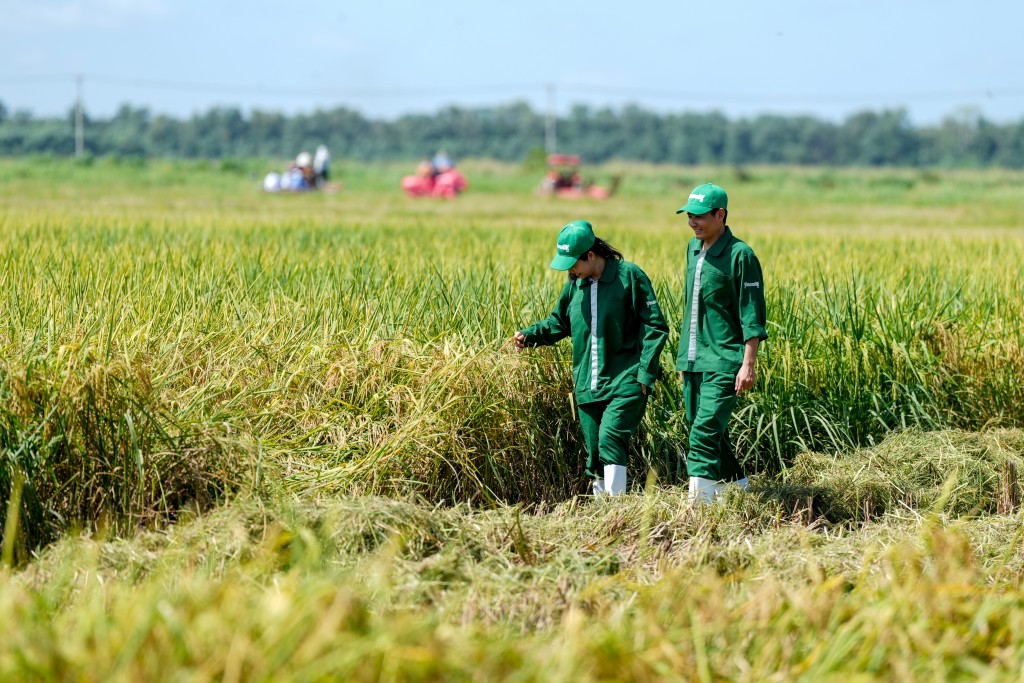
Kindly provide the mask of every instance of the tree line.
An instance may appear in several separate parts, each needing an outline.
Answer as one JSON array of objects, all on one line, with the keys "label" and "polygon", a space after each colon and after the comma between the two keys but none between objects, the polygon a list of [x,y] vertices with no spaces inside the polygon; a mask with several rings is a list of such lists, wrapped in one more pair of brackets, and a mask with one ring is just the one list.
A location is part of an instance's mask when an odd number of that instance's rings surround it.
[{"label": "tree line", "polygon": [[[861,111],[837,123],[810,116],[763,115],[733,120],[720,113],[656,113],[634,105],[616,109],[578,105],[556,120],[558,151],[580,154],[587,163],[620,160],[685,164],[784,164],[858,166],[1024,167],[1024,119],[1003,125],[989,121],[974,110],[962,110],[931,126],[913,126],[905,110]],[[85,151],[94,156],[193,158],[291,158],[297,151],[325,143],[335,157],[374,161],[422,158],[443,147],[456,158],[483,157],[516,162],[545,144],[546,117],[523,102],[480,108],[447,107],[432,114],[409,114],[393,120],[372,119],[345,107],[288,116],[278,112],[220,107],[183,119],[152,113],[147,109],[124,105],[110,118],[85,116]],[[36,117],[27,111],[10,112],[0,101],[0,155],[72,155],[75,150],[75,110],[64,117]]]}]

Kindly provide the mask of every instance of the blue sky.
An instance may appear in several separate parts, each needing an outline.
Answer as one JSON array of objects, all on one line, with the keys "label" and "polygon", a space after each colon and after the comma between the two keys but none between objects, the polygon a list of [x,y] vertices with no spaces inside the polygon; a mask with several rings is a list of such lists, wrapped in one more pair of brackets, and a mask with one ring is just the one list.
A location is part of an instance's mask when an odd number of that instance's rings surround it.
[{"label": "blue sky", "polygon": [[835,121],[857,110],[906,107],[914,124],[934,124],[948,115],[975,111],[998,123],[1024,119],[1024,2],[1013,0],[963,2],[904,0],[728,0],[693,2],[686,0],[472,2],[468,0],[346,2],[258,0],[228,4],[205,0],[0,0],[0,99],[9,110],[28,109],[38,115],[62,115],[75,97],[74,74],[83,74],[86,111],[93,116],[110,116],[123,102],[182,117],[220,105],[296,113],[345,105],[373,117],[391,118],[407,112],[430,113],[445,105],[482,106],[525,100],[540,112],[546,109],[552,83],[556,110],[564,114],[572,104],[618,107],[631,102],[659,112],[718,110],[733,118],[764,113],[807,113]]}]

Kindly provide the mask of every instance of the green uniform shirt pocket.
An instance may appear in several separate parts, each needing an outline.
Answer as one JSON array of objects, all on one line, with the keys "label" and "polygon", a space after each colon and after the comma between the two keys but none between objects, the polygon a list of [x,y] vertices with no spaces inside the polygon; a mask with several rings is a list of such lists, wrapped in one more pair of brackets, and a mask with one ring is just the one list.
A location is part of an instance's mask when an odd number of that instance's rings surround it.
[{"label": "green uniform shirt pocket", "polygon": [[732,284],[728,277],[720,271],[709,267],[705,264],[705,269],[702,273],[700,294],[704,301],[713,301],[720,306],[726,304],[733,299],[733,291]]}]

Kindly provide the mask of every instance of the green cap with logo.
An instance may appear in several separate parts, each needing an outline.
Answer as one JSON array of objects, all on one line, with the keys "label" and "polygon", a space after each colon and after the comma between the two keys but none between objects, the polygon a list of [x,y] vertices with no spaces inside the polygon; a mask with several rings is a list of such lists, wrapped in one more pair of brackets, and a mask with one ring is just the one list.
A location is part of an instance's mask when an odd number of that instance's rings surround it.
[{"label": "green cap with logo", "polygon": [[675,212],[678,213],[690,213],[698,215],[702,215],[718,208],[728,209],[728,198],[724,189],[714,184],[708,183],[698,186],[690,193],[687,204]]},{"label": "green cap with logo", "polygon": [[590,222],[583,220],[574,220],[563,227],[559,234],[556,249],[556,255],[549,266],[555,270],[565,271],[569,269],[575,264],[579,257],[587,253],[597,240]]}]

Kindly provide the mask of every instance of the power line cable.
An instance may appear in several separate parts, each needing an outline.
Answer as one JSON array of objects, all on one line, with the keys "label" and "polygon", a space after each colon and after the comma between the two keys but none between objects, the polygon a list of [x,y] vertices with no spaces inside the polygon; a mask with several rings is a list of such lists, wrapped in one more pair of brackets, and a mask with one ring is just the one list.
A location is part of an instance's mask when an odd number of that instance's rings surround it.
[{"label": "power line cable", "polygon": [[896,100],[916,102],[933,101],[968,98],[984,98],[988,99],[1018,97],[1024,96],[1024,86],[1017,86],[956,91],[933,91],[913,93],[868,93],[835,95],[825,94],[793,97],[763,94],[716,94],[712,96],[694,95],[690,92],[620,86],[609,86],[605,84],[571,83],[563,83],[558,86],[565,90],[581,91],[605,95],[632,95],[649,98],[684,99],[694,101],[722,102],[743,104],[758,103],[789,104],[843,104],[882,100]]},{"label": "power line cable", "polygon": [[386,88],[330,86],[320,87],[297,87],[255,83],[247,84],[204,83],[118,76],[103,74],[42,74],[31,76],[0,76],[0,85],[32,85],[57,82],[76,83],[79,77],[94,84],[169,91],[245,95],[306,97],[375,98],[476,95],[513,92],[522,95],[542,93],[554,88],[560,91],[581,92],[614,97],[637,97],[647,99],[666,99],[690,102],[706,102],[710,104],[785,105],[858,104],[881,101],[896,101],[908,104],[965,99],[1010,99],[1024,96],[1024,85],[1001,86],[963,90],[909,92],[898,93],[818,94],[793,96],[750,93],[721,93],[710,96],[695,95],[683,90],[649,88],[602,83],[568,82],[525,82],[455,86]]},{"label": "power line cable", "polygon": [[75,80],[75,75],[61,74],[51,74],[47,75],[19,76],[0,77],[0,85],[20,85],[25,84],[29,85],[40,84],[46,84],[54,82],[66,82]]},{"label": "power line cable", "polygon": [[141,79],[136,79],[99,75],[86,75],[89,80],[95,83],[167,90],[245,94],[311,96],[382,97],[401,97],[431,95],[476,94],[542,88],[542,84],[521,83],[439,87],[403,88],[356,88],[334,87],[302,88],[256,84],[241,85],[237,84],[196,83]]}]

